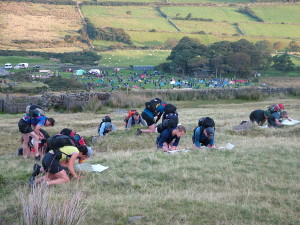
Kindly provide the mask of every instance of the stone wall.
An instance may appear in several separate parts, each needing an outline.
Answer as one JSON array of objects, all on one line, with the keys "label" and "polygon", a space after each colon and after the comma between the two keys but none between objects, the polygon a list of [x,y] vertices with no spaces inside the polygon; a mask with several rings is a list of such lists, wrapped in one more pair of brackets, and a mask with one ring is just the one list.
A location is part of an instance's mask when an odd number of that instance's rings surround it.
[{"label": "stone wall", "polygon": [[9,113],[21,113],[25,112],[25,109],[28,104],[37,104],[41,106],[46,109],[54,107],[62,107],[68,110],[72,109],[81,108],[85,104],[92,98],[96,98],[100,101],[108,101],[110,97],[110,93],[87,93],[81,92],[83,93],[68,93],[59,95],[49,94],[45,94],[40,97],[8,97],[4,99],[0,99],[0,112]]},{"label": "stone wall", "polygon": [[[28,104],[36,104],[40,105],[46,109],[58,106],[58,107],[62,107],[68,110],[81,108],[89,101],[93,98],[97,98],[98,100],[103,102],[108,101],[112,94],[106,92],[96,93],[91,93],[83,92],[81,93],[67,93],[59,95],[51,94],[45,94],[40,97],[10,97],[8,96],[4,99],[0,99],[0,112],[9,113],[21,113],[25,112],[25,109]],[[198,97],[202,98],[209,94],[214,94],[218,97],[219,96],[229,95],[235,97],[243,92],[252,91],[260,91],[264,95],[277,95],[282,94],[286,95],[290,92],[292,88],[273,88],[266,87],[262,88],[251,88],[229,89],[224,89],[220,88],[212,89],[187,90],[197,92]],[[160,90],[160,92],[167,92],[164,90]],[[158,93],[157,91],[152,93]]]}]

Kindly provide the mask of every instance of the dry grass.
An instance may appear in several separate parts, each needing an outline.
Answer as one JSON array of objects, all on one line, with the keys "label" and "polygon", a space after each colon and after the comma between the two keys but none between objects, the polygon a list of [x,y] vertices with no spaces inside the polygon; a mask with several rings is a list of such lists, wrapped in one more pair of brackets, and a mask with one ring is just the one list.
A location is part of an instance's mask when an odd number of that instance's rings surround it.
[{"label": "dry grass", "polygon": [[[277,129],[261,129],[257,127],[248,132],[233,132],[232,127],[247,119],[251,111],[259,108],[264,109],[271,104],[279,102],[284,104],[291,117],[300,120],[299,99],[282,99],[274,98],[263,101],[238,103],[217,101],[208,103],[201,100],[190,102],[173,102],[178,108],[180,123],[186,126],[188,130],[187,135],[179,142],[182,148],[191,149],[192,130],[196,126],[198,118],[208,115],[216,120],[216,145],[223,146],[229,142],[235,145],[233,150],[195,151],[184,154],[169,154],[155,151],[155,134],[144,134],[138,137],[134,135],[135,129],[125,131],[123,121],[126,111],[119,109],[110,110],[104,107],[98,114],[88,112],[72,114],[65,114],[50,112],[46,115],[56,118],[57,122],[55,127],[46,129],[52,134],[66,127],[72,128],[85,137],[96,136],[97,126],[104,115],[110,114],[118,129],[115,133],[110,134],[99,143],[92,146],[95,153],[89,161],[94,164],[101,164],[110,167],[107,171],[97,174],[87,174],[84,180],[49,188],[51,199],[58,203],[71,193],[83,192],[85,197],[81,201],[87,205],[87,214],[82,224],[127,224],[132,216],[143,216],[134,223],[141,224],[276,224],[298,224],[300,199],[299,194],[299,162],[300,152],[298,139],[300,132],[299,125]],[[21,115],[9,115],[1,114],[0,119],[0,134],[3,139],[0,152],[2,160],[9,163],[0,164],[1,173],[1,199],[0,214],[4,216],[1,221],[5,224],[11,224],[16,221],[14,210],[10,210],[18,205],[13,201],[15,193],[10,190],[23,191],[17,182],[28,182],[34,160],[24,160],[14,155],[16,149],[20,144],[16,124]],[[53,197],[56,192],[59,197]]]},{"label": "dry grass", "polygon": [[260,83],[265,83],[269,85],[269,86],[282,87],[300,87],[300,81],[299,77],[291,77],[285,76],[283,80],[283,77],[264,77],[260,78]]},{"label": "dry grass", "polygon": [[38,4],[19,2],[0,2],[0,12],[1,16],[0,25],[1,29],[0,44],[1,42],[0,49],[5,49],[8,45],[11,48],[21,48],[29,50],[39,49],[39,50],[55,48],[55,49],[64,48],[70,48],[73,50],[77,48],[83,49],[88,47],[84,44],[80,43],[67,44],[64,40],[64,35],[78,35],[77,31],[82,27],[82,24],[79,15],[74,6],[66,6],[56,5]]}]

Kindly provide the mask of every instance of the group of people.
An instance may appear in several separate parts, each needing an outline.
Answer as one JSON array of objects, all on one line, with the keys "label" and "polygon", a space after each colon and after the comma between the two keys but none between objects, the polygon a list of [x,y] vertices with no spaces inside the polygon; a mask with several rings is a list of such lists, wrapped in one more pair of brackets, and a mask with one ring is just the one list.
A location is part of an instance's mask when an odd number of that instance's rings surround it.
[{"label": "group of people", "polygon": [[251,112],[249,117],[251,122],[256,122],[259,126],[263,126],[266,122],[268,123],[268,127],[271,127],[276,128],[281,126],[282,119],[286,119],[291,120],[288,115],[287,111],[284,111],[284,107],[285,108],[283,104],[276,104],[267,108],[267,110],[264,110],[258,109]]},{"label": "group of people", "polygon": [[[178,150],[178,146],[181,138],[186,134],[186,129],[184,126],[179,124],[179,119],[177,109],[174,105],[161,100],[162,99],[156,98],[145,103],[145,108],[140,115],[136,110],[130,110],[127,116],[124,121],[126,122],[125,128],[129,128],[135,125],[139,124],[146,127],[143,129],[137,128],[136,135],[140,135],[143,133],[158,133],[156,140],[157,149],[165,151],[169,151]],[[198,124],[194,131],[192,140],[195,148],[200,148],[204,146],[210,148],[216,148],[214,141],[215,131],[215,125],[213,119],[209,117],[204,117],[199,119]],[[99,127],[98,132],[100,136],[104,136],[110,132],[115,130],[114,126],[111,123],[111,118],[107,116],[102,119],[101,125],[100,123]],[[158,124],[158,122],[162,117],[162,122]]]},{"label": "group of people", "polygon": [[[23,158],[27,158],[33,155],[35,159],[39,161],[42,157],[42,166],[35,163],[30,181],[31,184],[45,182],[49,185],[64,183],[70,181],[69,175],[76,179],[82,178],[76,172],[74,168],[74,164],[77,160],[81,163],[92,155],[92,149],[87,145],[82,137],[74,131],[66,127],[56,135],[50,137],[41,127],[54,126],[55,122],[54,118],[47,118],[42,110],[39,106],[33,105],[27,107],[25,115],[20,119],[18,124],[22,137],[22,152]],[[145,103],[145,107],[141,114],[136,110],[130,110],[125,120],[125,128],[130,129],[132,126],[139,125],[145,126],[145,129],[137,128],[136,135],[140,135],[144,133],[151,133],[156,132],[158,135],[155,142],[158,150],[167,151],[179,150],[179,146],[180,138],[186,134],[186,129],[183,125],[179,124],[179,116],[177,111],[177,107],[158,98],[155,98]],[[193,130],[192,141],[194,148],[216,148],[215,141],[215,123],[213,119],[209,117],[203,117],[198,120],[198,126]],[[290,119],[282,104],[276,104],[265,110],[256,110],[250,113],[250,121],[262,126],[267,120],[269,127],[277,127],[281,126],[281,118]],[[116,129],[109,116],[105,116],[99,126],[98,134],[103,137]],[[37,179],[36,178],[41,172],[45,172],[47,174]],[[161,118],[162,122],[158,123]]]},{"label": "group of people", "polygon": [[[22,136],[22,148],[18,149],[18,154],[23,156],[23,158],[28,158],[32,155],[34,155],[35,160],[39,161],[42,157],[42,166],[34,163],[33,172],[30,178],[30,184],[33,185],[44,181],[47,185],[52,185],[64,183],[70,181],[69,175],[73,176],[74,180],[82,178],[76,172],[74,168],[74,164],[78,159],[78,163],[82,163],[93,154],[91,147],[87,146],[84,139],[74,131],[66,127],[57,134],[50,137],[46,131],[41,129],[41,127],[54,126],[55,122],[54,118],[48,118],[44,116],[44,112],[38,105],[32,105],[27,107],[26,114],[19,120],[18,124],[19,130]],[[36,179],[36,177],[42,172],[46,174]]]}]

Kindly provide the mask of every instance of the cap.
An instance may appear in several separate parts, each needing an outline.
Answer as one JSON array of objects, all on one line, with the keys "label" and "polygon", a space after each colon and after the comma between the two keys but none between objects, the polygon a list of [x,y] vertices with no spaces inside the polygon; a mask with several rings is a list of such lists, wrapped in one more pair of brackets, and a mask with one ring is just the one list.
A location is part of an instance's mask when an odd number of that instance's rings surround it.
[{"label": "cap", "polygon": [[269,117],[270,115],[270,111],[266,110],[265,112],[264,110],[264,115]]},{"label": "cap", "polygon": [[88,150],[87,155],[88,157],[92,157],[91,156],[93,152],[92,148],[88,146],[87,147]]},{"label": "cap", "polygon": [[213,139],[214,137],[214,128],[213,127],[209,127],[205,129],[207,134],[207,138],[209,139]]},{"label": "cap", "polygon": [[278,104],[279,108],[283,110],[284,109],[284,105],[282,104]]}]

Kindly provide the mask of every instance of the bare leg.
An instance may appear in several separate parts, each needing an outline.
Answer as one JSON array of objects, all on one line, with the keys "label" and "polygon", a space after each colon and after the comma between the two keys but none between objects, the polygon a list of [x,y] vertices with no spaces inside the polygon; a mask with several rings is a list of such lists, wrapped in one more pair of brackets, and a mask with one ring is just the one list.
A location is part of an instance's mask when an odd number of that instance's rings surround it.
[{"label": "bare leg", "polygon": [[70,181],[70,179],[65,170],[63,170],[55,174],[51,174],[51,180],[48,180],[47,183],[48,186],[52,185],[65,183]]},{"label": "bare leg", "polygon": [[36,133],[32,132],[31,131],[30,135],[33,139],[33,144],[35,152],[35,157],[39,156],[39,151],[38,147],[39,137]]},{"label": "bare leg", "polygon": [[144,133],[151,133],[156,131],[156,124],[152,124],[154,125],[149,126],[148,129],[142,129],[140,130]]},{"label": "bare leg", "polygon": [[26,134],[22,133],[23,141],[22,145],[23,151],[23,158],[28,158],[30,155],[30,150],[28,145],[29,141],[30,134],[28,133]]}]

